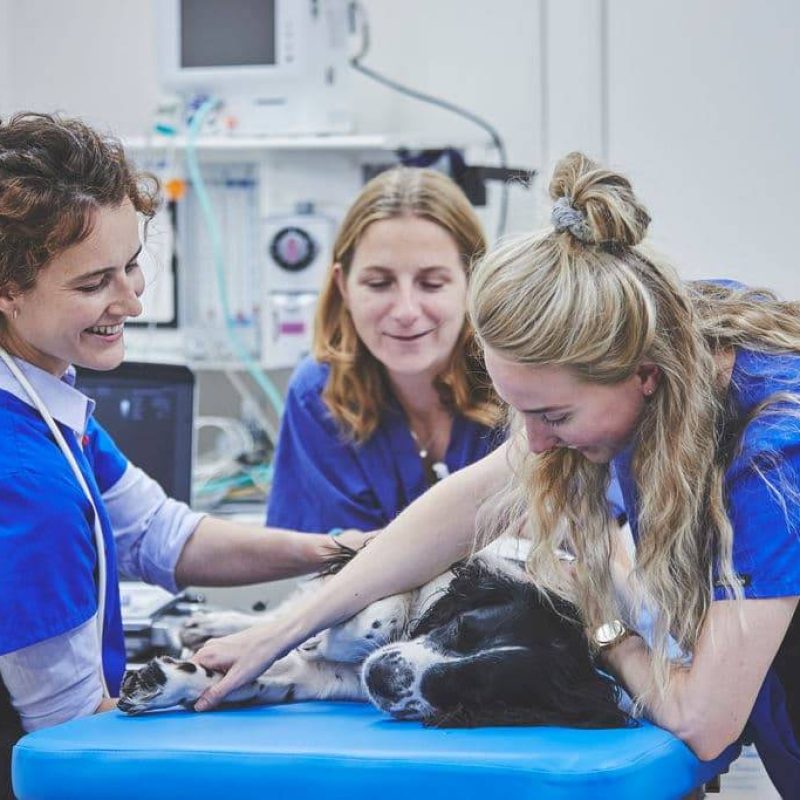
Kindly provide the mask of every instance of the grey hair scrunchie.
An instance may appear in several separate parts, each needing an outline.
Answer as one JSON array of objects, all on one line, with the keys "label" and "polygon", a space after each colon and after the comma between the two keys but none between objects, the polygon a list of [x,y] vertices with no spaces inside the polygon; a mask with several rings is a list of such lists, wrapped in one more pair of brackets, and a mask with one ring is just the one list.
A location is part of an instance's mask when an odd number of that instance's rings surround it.
[{"label": "grey hair scrunchie", "polygon": [[586,243],[594,243],[594,237],[584,214],[573,205],[573,199],[568,196],[562,196],[555,202],[551,214],[551,220],[555,230],[559,232],[567,230],[578,239]]}]

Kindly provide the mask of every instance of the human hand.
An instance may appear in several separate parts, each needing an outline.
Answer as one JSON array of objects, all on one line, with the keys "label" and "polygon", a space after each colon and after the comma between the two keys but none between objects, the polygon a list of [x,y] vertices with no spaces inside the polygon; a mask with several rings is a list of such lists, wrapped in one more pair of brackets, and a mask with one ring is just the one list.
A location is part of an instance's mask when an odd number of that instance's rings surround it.
[{"label": "human hand", "polygon": [[117,708],[118,698],[114,697],[109,698],[103,698],[93,713],[102,713],[108,711],[113,710]]},{"label": "human hand", "polygon": [[194,705],[195,711],[205,711],[213,709],[231,692],[257,678],[274,662],[285,655],[303,639],[296,641],[281,630],[277,622],[258,625],[228,636],[209,640],[194,655],[191,660],[206,668],[225,673],[219,682],[207,689]]}]

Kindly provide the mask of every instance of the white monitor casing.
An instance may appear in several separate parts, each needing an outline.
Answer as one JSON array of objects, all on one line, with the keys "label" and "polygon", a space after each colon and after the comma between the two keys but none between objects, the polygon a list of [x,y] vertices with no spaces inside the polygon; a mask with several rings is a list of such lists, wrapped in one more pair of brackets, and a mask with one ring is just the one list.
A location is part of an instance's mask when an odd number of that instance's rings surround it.
[{"label": "white monitor casing", "polygon": [[[349,104],[348,23],[346,0],[263,0],[264,14],[274,14],[274,63],[246,65],[183,66],[181,46],[182,5],[193,0],[152,0],[156,25],[160,76],[165,89],[175,92],[187,99],[203,95],[217,98],[223,102],[223,112],[231,134],[251,136],[265,135],[345,133],[352,131],[352,115]],[[220,27],[224,26],[223,11],[232,9],[224,0],[217,0],[220,8]]]}]

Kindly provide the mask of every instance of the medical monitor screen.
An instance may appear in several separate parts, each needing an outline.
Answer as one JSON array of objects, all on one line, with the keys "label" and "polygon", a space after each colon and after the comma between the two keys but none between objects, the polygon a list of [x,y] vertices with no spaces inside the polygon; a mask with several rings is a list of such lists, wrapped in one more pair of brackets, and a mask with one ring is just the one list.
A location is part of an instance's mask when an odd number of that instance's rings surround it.
[{"label": "medical monitor screen", "polygon": [[193,447],[194,377],[188,367],[130,362],[108,372],[79,369],[75,386],[96,402],[95,417],[109,433],[125,456],[158,482],[169,496],[185,502],[190,502]]},{"label": "medical monitor screen", "polygon": [[203,68],[245,66],[268,66],[276,64],[276,49],[275,0],[180,0],[180,64],[182,68]]}]

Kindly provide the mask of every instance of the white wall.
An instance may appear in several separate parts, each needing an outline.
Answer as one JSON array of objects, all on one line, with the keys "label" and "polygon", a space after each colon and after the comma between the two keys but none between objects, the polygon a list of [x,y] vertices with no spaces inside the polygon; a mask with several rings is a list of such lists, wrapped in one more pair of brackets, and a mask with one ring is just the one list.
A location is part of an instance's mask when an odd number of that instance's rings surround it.
[{"label": "white wall", "polygon": [[788,296],[800,297],[800,278],[795,245],[800,177],[800,105],[797,100],[800,71],[800,5],[794,0],[706,0],[700,3],[689,0],[613,0],[610,5],[609,138],[611,160],[626,167],[652,209],[654,237],[690,277],[727,275],[750,283],[775,287]]},{"label": "white wall", "polygon": [[10,35],[6,40],[13,84],[11,98],[16,108],[43,111],[60,111],[85,118],[94,124],[113,129],[120,134],[143,133],[149,125],[151,112],[158,95],[158,84],[154,57],[149,3],[141,0],[8,0]]},{"label": "white wall", "polygon": [[[365,63],[408,85],[459,104],[492,122],[505,140],[511,166],[537,167],[540,161],[540,109],[537,99],[540,84],[539,41],[539,3],[533,0],[500,0],[466,3],[462,0],[366,0],[372,34],[372,47]],[[477,127],[442,110],[393,93],[356,74],[354,84],[359,123],[366,130],[405,131],[460,141],[482,141],[485,137]],[[533,196],[513,189],[509,230],[528,230],[534,221]]]},{"label": "white wall", "polygon": [[[800,75],[800,5],[793,0],[568,0],[500,0],[465,3],[461,0],[365,0],[372,28],[372,48],[366,63],[408,84],[462,104],[494,122],[507,141],[511,164],[541,168],[535,195],[513,189],[510,230],[524,230],[547,217],[546,176],[559,154],[580,147],[629,173],[653,212],[653,241],[671,255],[686,276],[728,275],[800,296],[800,276],[794,264],[792,224],[799,210],[795,191],[800,175],[800,110],[793,81]],[[150,4],[141,0],[0,0],[0,111],[18,108],[60,109],[129,135],[146,130],[158,95]],[[483,135],[467,122],[394,93],[355,74],[354,100],[359,129],[374,132],[406,132],[458,143],[482,141]]]},{"label": "white wall", "polygon": [[601,45],[601,3],[596,0],[541,0],[542,24],[545,33],[540,45],[543,49],[544,72],[539,94],[542,108],[541,140],[543,144],[540,165],[543,170],[542,188],[546,188],[546,179],[558,158],[570,151],[579,150],[601,158],[604,147],[604,96]]},{"label": "white wall", "polygon": [[702,0],[543,0],[546,13],[546,112],[543,116],[542,170],[547,173],[558,156],[578,147],[628,173],[652,213],[651,239],[687,277],[729,276],[747,283],[772,287],[786,296],[800,297],[800,273],[797,269],[793,225],[800,209],[796,188],[800,180],[800,105],[796,101],[800,61],[800,5],[793,0]]},{"label": "white wall", "polygon": [[9,0],[0,0],[0,118],[13,108],[11,97],[10,60],[9,46],[10,40],[9,7]]}]

